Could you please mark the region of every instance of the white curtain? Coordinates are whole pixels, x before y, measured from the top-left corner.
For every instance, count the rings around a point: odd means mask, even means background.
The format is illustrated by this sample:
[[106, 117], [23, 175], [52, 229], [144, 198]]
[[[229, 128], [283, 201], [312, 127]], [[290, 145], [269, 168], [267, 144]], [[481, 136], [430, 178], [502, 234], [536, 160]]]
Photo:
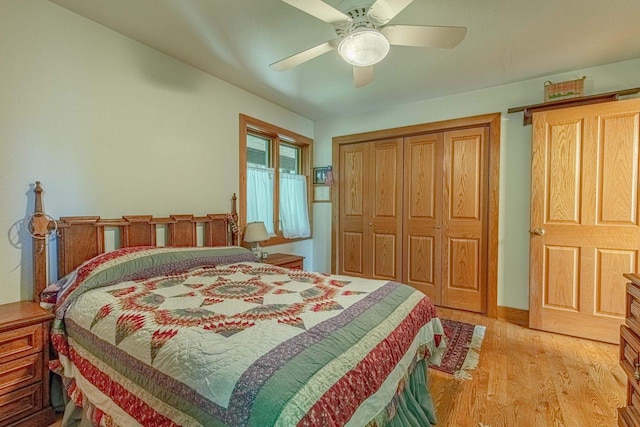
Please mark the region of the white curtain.
[[285, 238], [298, 238], [310, 236], [310, 229], [308, 213], [307, 194], [307, 185], [306, 176], [302, 175], [284, 173], [280, 175], [280, 198], [279, 211], [282, 230]]
[[275, 235], [274, 226], [273, 204], [274, 196], [274, 170], [269, 168], [261, 168], [249, 166], [247, 168], [247, 222], [263, 221], [265, 225], [268, 233], [271, 237]]

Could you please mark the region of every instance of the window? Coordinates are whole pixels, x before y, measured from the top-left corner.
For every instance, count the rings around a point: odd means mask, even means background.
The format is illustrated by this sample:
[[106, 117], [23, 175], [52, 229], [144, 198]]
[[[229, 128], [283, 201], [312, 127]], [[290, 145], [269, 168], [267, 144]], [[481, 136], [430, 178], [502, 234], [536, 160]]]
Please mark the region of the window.
[[247, 164], [258, 165], [266, 167], [270, 167], [271, 165], [269, 153], [270, 153], [271, 140], [268, 138], [257, 136], [258, 135], [247, 134]]
[[245, 224], [255, 221], [263, 221], [271, 239], [263, 244], [276, 244], [295, 239], [310, 237], [310, 172], [312, 141], [308, 138], [244, 115], [240, 115], [240, 183], [241, 187], [240, 202], [240, 223]]

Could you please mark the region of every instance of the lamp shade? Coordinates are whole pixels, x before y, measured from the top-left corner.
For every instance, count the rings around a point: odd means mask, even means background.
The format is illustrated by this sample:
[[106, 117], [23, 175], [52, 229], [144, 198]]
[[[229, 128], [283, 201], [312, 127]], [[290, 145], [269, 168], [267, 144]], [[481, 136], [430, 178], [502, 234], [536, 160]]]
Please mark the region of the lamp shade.
[[380, 61], [388, 54], [390, 46], [389, 42], [385, 36], [379, 31], [371, 28], [363, 28], [352, 32], [343, 38], [340, 42], [338, 47], [338, 51], [341, 57], [348, 63], [355, 66], [370, 66]]
[[247, 224], [244, 234], [244, 242], [260, 242], [268, 240], [269, 238], [264, 222], [252, 222]]

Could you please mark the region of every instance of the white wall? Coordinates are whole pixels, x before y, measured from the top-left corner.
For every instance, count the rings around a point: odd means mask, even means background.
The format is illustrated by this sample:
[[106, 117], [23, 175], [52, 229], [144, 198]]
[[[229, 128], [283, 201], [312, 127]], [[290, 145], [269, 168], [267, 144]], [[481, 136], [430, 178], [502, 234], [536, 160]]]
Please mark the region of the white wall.
[[[502, 112], [500, 203], [498, 305], [524, 309], [528, 309], [529, 215], [530, 201], [530, 170], [531, 126], [522, 126], [522, 113], [507, 115], [508, 108], [543, 102], [543, 81], [550, 80], [556, 82], [587, 76], [585, 94], [601, 93], [640, 86], [640, 59], [629, 61], [489, 88], [442, 98], [401, 105], [382, 111], [367, 114], [344, 116], [315, 122], [315, 165], [324, 166], [331, 164], [332, 137], [363, 132], [497, 112]], [[331, 208], [330, 204], [315, 204], [314, 209], [315, 232], [314, 245], [314, 266], [317, 271], [329, 271], [331, 263], [330, 254]], [[324, 232], [318, 228], [320, 224], [325, 228]]]
[[[0, 2], [0, 209], [0, 303], [30, 299], [32, 294], [31, 241], [21, 227], [21, 220], [33, 210], [32, 182], [41, 180], [45, 191], [45, 210], [54, 217], [69, 215], [100, 215], [109, 218], [127, 214], [213, 213], [229, 211], [231, 194], [238, 191], [238, 114], [243, 113], [309, 137], [313, 137], [313, 122], [266, 101], [44, 0], [6, 0]], [[282, 248], [306, 256], [305, 265], [311, 266], [312, 241], [303, 241]]]

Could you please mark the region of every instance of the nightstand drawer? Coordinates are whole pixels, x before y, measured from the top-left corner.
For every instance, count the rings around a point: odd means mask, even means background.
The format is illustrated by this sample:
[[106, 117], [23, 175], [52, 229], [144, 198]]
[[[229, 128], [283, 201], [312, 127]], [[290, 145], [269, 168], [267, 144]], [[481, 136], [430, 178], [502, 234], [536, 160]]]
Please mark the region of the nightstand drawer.
[[42, 351], [42, 346], [43, 326], [40, 324], [31, 325], [0, 333], [0, 363], [9, 357], [13, 359]]
[[0, 395], [2, 395], [42, 380], [42, 370], [43, 368], [42, 353], [38, 353], [0, 364]]
[[303, 261], [301, 260], [297, 261], [296, 261], [280, 264], [278, 265], [281, 267], [293, 269], [302, 269], [303, 267]]
[[292, 269], [303, 269], [303, 263], [304, 257], [296, 255], [287, 254], [279, 253], [273, 253], [269, 254], [267, 258], [262, 259], [262, 262], [281, 267]]
[[42, 383], [37, 383], [4, 395], [0, 395], [0, 426], [7, 426], [13, 422], [32, 414], [42, 409]]

